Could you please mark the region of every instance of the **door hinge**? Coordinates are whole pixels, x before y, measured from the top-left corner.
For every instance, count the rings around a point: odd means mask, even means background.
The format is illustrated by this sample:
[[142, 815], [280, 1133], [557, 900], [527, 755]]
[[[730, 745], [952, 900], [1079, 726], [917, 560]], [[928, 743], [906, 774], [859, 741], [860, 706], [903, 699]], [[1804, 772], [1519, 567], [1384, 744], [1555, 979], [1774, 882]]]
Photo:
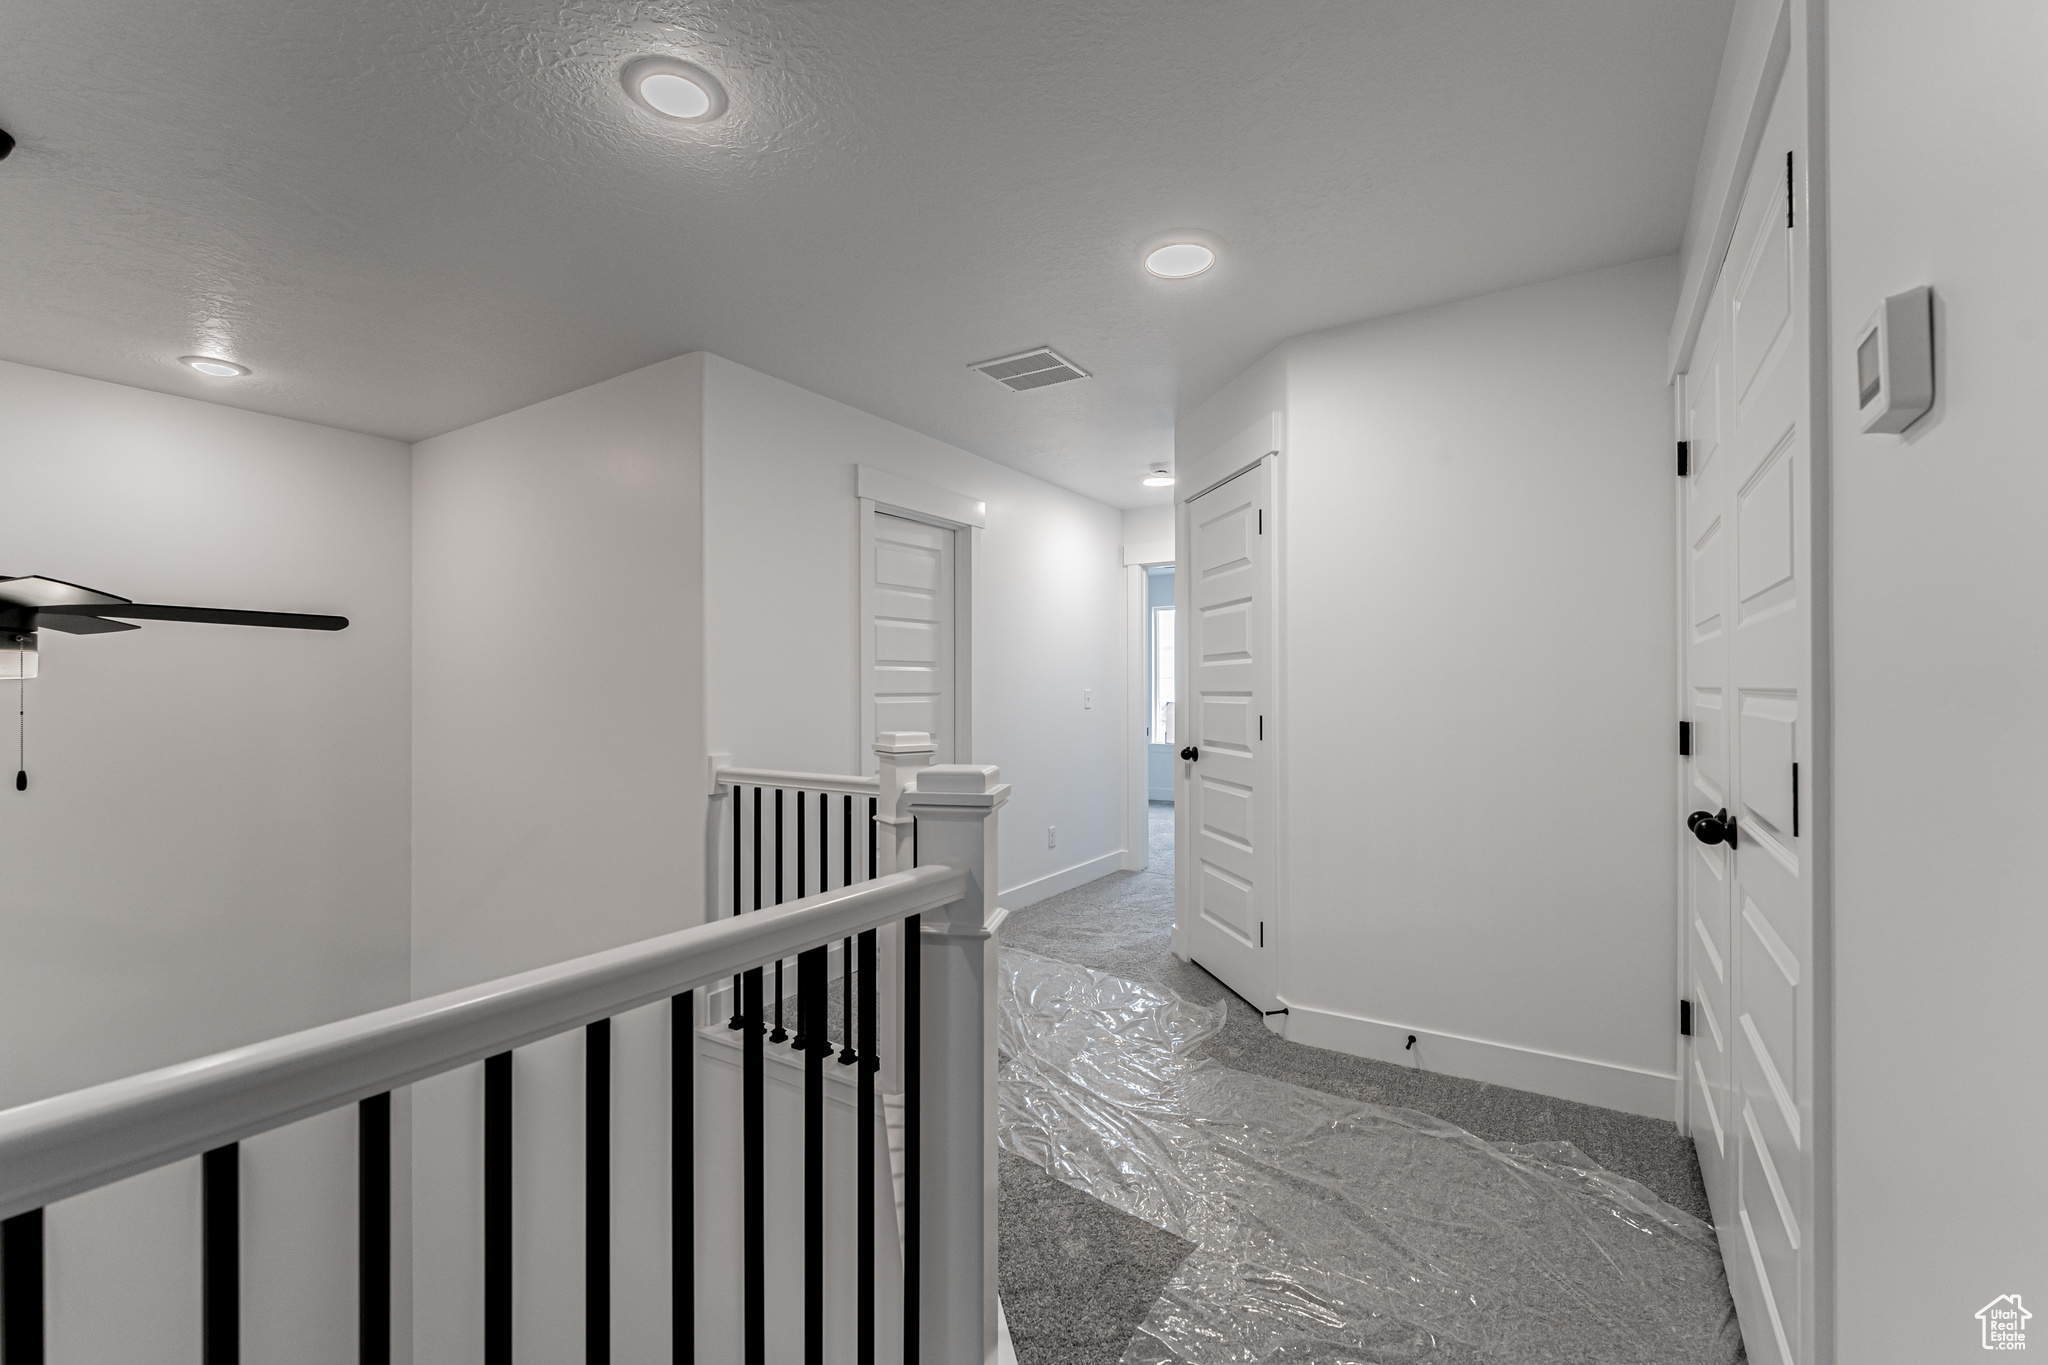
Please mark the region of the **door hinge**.
[[1800, 809], [1799, 764], [1795, 761], [1792, 765], [1792, 833], [1795, 838], [1799, 835], [1800, 827]]
[[1264, 948], [1265, 931], [1265, 927], [1262, 920], [1259, 924], [1259, 937], [1258, 946]]
[[1679, 746], [1678, 751], [1680, 756], [1690, 756], [1690, 722], [1682, 719], [1679, 723]]
[[1691, 1037], [1693, 1033], [1692, 1012], [1692, 1002], [1682, 998], [1679, 1002], [1679, 1029], [1681, 1036]]
[[1788, 149], [1786, 157], [1787, 219], [1787, 228], [1795, 227], [1795, 201], [1794, 152]]
[[1257, 509], [1257, 534], [1263, 535], [1263, 508]]
[[1676, 471], [1678, 476], [1682, 478], [1687, 477], [1689, 472], [1689, 442], [1682, 440], [1676, 443]]
[[1263, 715], [1258, 716], [1258, 739], [1263, 742]]

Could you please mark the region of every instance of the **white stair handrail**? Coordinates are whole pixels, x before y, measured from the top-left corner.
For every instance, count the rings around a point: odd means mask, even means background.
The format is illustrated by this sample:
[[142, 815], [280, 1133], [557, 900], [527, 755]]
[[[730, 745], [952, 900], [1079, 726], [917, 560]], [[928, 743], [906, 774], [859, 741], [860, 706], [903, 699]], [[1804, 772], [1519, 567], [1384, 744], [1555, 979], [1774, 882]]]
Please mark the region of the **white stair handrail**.
[[728, 786], [754, 786], [861, 796], [878, 796], [881, 780], [875, 776], [833, 775], [719, 765], [713, 769], [714, 784]]
[[12, 1216], [722, 979], [766, 962], [957, 902], [968, 892], [967, 872], [937, 864], [896, 873], [766, 910], [726, 919], [0, 1111], [0, 1219]]

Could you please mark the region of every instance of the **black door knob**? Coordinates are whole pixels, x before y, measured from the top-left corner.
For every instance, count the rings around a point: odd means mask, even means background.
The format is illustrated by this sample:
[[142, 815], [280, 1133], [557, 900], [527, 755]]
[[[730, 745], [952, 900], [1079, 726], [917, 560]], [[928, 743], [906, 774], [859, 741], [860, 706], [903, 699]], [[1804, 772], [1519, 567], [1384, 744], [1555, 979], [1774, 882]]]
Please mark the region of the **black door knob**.
[[1180, 750], [1179, 757], [1186, 761], [1197, 761], [1199, 756], [1198, 748], [1194, 746], [1187, 746]]
[[1701, 843], [1709, 845], [1727, 843], [1732, 849], [1737, 843], [1737, 825], [1724, 808], [1715, 814], [1696, 810], [1687, 819], [1687, 826]]

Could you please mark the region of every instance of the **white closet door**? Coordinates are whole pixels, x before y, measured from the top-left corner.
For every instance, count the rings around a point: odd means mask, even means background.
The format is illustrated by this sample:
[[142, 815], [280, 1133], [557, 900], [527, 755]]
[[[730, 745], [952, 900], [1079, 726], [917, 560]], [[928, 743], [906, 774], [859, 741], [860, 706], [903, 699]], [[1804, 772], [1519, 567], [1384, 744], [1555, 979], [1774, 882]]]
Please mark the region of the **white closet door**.
[[1760, 1365], [1803, 1365], [1814, 1358], [1814, 908], [1812, 830], [1813, 644], [1810, 363], [1806, 225], [1787, 151], [1805, 146], [1803, 104], [1795, 60], [1778, 94], [1685, 385], [1691, 471], [1686, 489], [1686, 692], [1692, 741], [1686, 768], [1687, 810], [1734, 823], [1734, 843], [1685, 834], [1688, 987], [1696, 1004], [1689, 1062], [1689, 1117], [1749, 1358]]
[[[1725, 287], [1715, 295], [1685, 382], [1690, 472], [1685, 484], [1687, 721], [1690, 732], [1684, 811], [1717, 811], [1731, 805], [1732, 781], [1727, 703], [1729, 555], [1729, 465], [1721, 441], [1725, 368]], [[1712, 1206], [1733, 1207], [1733, 1181], [1729, 1153], [1734, 1113], [1730, 1097], [1732, 1004], [1730, 917], [1732, 866], [1726, 845], [1703, 845], [1687, 837], [1685, 862], [1687, 989], [1694, 1006], [1688, 1107]]]
[[874, 735], [891, 731], [923, 731], [933, 736], [936, 763], [954, 762], [954, 531], [880, 512], [873, 512], [866, 557], [864, 601], [870, 604], [863, 625], [868, 663], [863, 691], [865, 734], [862, 759], [871, 767]]
[[1183, 884], [1193, 900], [1184, 938], [1190, 957], [1262, 1011], [1278, 1008], [1268, 947], [1273, 844], [1272, 783], [1267, 735], [1272, 729], [1273, 562], [1268, 468], [1263, 463], [1189, 503], [1189, 569], [1183, 601], [1188, 605], [1186, 671], [1187, 714], [1178, 725], [1185, 781], [1186, 829], [1191, 832], [1193, 860]]

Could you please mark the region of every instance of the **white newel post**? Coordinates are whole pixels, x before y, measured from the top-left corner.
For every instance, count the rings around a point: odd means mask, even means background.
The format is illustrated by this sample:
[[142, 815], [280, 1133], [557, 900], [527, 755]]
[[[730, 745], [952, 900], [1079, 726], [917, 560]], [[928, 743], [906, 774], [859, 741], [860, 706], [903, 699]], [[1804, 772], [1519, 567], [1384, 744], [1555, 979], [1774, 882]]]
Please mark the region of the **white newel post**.
[[901, 802], [905, 791], [915, 786], [918, 770], [932, 765], [935, 744], [926, 732], [882, 732], [873, 748], [879, 759], [879, 797], [877, 809], [882, 831], [878, 838], [875, 874], [879, 876], [912, 868], [913, 818]]
[[[902, 803], [905, 790], [915, 786], [917, 772], [931, 765], [936, 747], [926, 732], [881, 732], [873, 749], [879, 758], [878, 825], [874, 872], [877, 877], [913, 868], [914, 819]], [[902, 997], [904, 937], [899, 926], [889, 925], [877, 931], [878, 999], [884, 1003], [877, 1022], [878, 1053], [882, 1060], [878, 1084], [885, 1095], [902, 1093]]]
[[917, 820], [919, 863], [952, 865], [967, 870], [966, 897], [922, 919], [921, 1059], [922, 1159], [920, 1355], [928, 1365], [993, 1365], [997, 1353], [996, 1094], [997, 1018], [995, 993], [998, 928], [1004, 913], [997, 906], [997, 811], [1010, 793], [993, 765], [932, 765], [917, 773], [915, 787], [902, 795], [903, 810]]

